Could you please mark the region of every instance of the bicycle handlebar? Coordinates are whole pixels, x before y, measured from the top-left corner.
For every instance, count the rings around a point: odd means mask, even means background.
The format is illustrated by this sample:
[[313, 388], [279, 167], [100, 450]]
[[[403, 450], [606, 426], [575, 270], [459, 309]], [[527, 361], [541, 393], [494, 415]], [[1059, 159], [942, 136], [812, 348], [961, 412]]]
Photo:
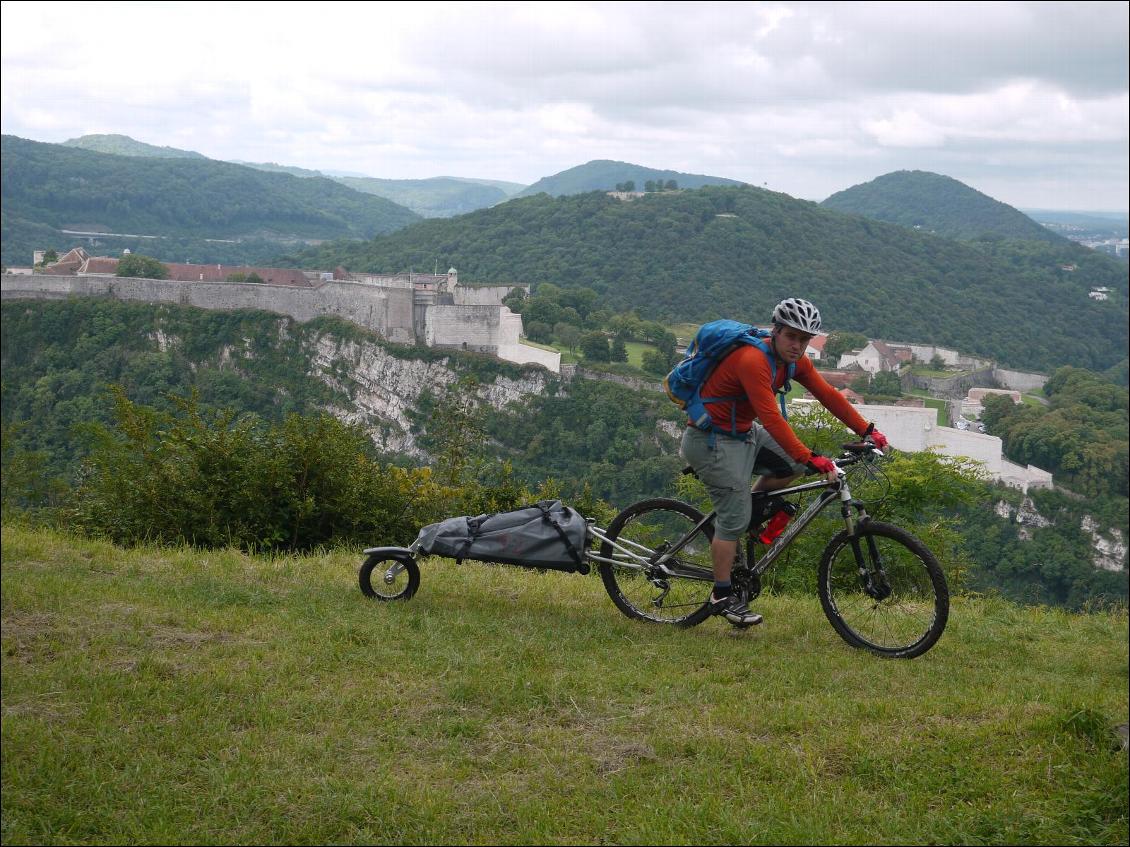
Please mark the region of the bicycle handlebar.
[[839, 467], [847, 466], [862, 461], [872, 461], [885, 455], [882, 451], [874, 445], [870, 438], [866, 438], [860, 441], [845, 443], [840, 446], [846, 451], [844, 455], [834, 460], [835, 464]]

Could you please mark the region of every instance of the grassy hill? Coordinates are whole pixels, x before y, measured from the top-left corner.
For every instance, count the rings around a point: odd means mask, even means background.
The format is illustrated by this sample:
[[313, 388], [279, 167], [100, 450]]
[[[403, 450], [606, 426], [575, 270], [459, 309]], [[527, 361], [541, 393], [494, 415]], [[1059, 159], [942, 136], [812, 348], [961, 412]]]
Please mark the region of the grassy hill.
[[517, 193], [517, 198], [546, 193], [552, 196], [564, 196], [596, 190], [613, 190], [616, 185], [631, 180], [635, 182], [637, 190], [642, 191], [647, 180], [675, 180], [680, 188], [697, 188], [706, 185], [742, 185], [737, 180], [649, 168], [634, 164], [608, 160], [595, 160], [541, 179], [532, 185]]
[[418, 596], [408, 603], [378, 606], [356, 588], [357, 551], [278, 559], [184, 549], [123, 549], [57, 532], [23, 528], [5, 520], [2, 549], [4, 843], [9, 843], [621, 843], [785, 844], [808, 843], [1126, 844], [1128, 761], [1111, 728], [1127, 721], [1127, 617], [1122, 613], [1074, 615], [985, 599], [956, 598], [946, 635], [926, 657], [906, 662], [882, 660], [846, 647], [824, 619], [815, 596], [769, 596], [758, 602], [766, 624], [741, 633], [718, 621], [682, 632], [631, 622], [616, 612], [597, 578], [429, 560]]
[[[303, 179], [206, 159], [174, 159], [113, 155], [36, 142], [6, 135], [2, 139], [2, 192], [5, 228], [2, 234], [5, 264], [28, 262], [32, 249], [53, 247], [61, 252], [84, 239], [64, 234], [61, 230], [107, 232], [162, 236], [148, 243], [144, 252], [163, 258], [163, 239], [265, 239], [288, 244], [338, 238], [364, 238], [398, 229], [420, 219], [416, 214], [385, 199], [357, 192], [326, 178]], [[33, 226], [48, 226], [59, 233], [54, 243], [25, 243], [18, 235]], [[178, 251], [167, 258], [185, 261]]]
[[197, 152], [165, 146], [157, 146], [138, 141], [128, 136], [117, 134], [91, 134], [64, 141], [62, 145], [90, 151], [118, 155], [151, 158], [176, 158], [207, 159], [204, 155]]
[[855, 186], [830, 196], [820, 204], [827, 208], [913, 228], [948, 238], [969, 240], [992, 236], [1009, 239], [1022, 239], [1060, 243], [1062, 239], [1021, 212], [947, 176], [923, 171], [898, 171], [881, 176], [867, 183]]
[[[455, 266], [468, 282], [541, 283], [593, 288], [602, 307], [618, 313], [637, 308], [641, 316], [677, 323], [727, 317], [763, 322], [782, 297], [802, 295], [819, 304], [829, 328], [862, 332], [869, 337], [939, 343], [1020, 368], [1047, 370], [1068, 363], [1103, 371], [1125, 356], [1127, 337], [1127, 266], [1062, 239], [1052, 242], [1004, 241], [964, 244], [826, 208], [759, 188], [708, 186], [697, 190], [650, 195], [625, 203], [596, 192], [562, 198], [528, 197], [451, 219], [427, 221], [367, 243], [338, 243], [292, 257], [307, 267], [345, 266], [355, 271], [394, 272], [411, 267]], [[1113, 290], [1111, 300], [1098, 304], [1086, 295], [1097, 284]]]

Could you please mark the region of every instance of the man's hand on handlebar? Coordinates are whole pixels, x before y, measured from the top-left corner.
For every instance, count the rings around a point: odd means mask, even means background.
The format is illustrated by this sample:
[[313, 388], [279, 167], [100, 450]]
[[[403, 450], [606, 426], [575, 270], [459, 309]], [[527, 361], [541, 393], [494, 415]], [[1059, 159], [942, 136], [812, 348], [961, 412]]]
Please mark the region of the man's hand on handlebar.
[[829, 483], [835, 483], [838, 479], [838, 468], [832, 460], [819, 454], [813, 453], [807, 463], [808, 468], [814, 473], [818, 473], [823, 474]]
[[885, 435], [876, 429], [872, 422], [862, 435], [864, 439], [870, 442], [881, 452], [885, 452], [889, 444], [888, 440]]

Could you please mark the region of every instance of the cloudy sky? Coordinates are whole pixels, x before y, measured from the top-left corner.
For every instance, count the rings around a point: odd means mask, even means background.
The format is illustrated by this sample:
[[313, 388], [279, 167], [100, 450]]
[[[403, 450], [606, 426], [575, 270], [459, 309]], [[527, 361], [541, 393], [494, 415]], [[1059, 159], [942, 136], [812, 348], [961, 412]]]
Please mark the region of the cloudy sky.
[[813, 201], [896, 169], [942, 172], [1015, 207], [1123, 211], [1128, 206], [1128, 3], [1120, 2], [959, 3], [426, 3], [214, 3], [2, 2], [2, 131], [26, 138], [57, 143], [87, 133], [121, 133], [148, 143], [195, 150], [213, 158], [270, 162], [395, 179], [453, 175], [527, 183], [593, 159], [614, 159], [659, 168], [730, 177]]

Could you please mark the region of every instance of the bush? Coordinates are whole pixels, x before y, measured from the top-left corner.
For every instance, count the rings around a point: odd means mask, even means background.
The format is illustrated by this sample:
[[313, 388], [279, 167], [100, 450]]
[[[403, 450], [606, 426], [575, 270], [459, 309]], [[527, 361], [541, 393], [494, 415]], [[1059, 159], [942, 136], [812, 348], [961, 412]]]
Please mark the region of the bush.
[[654, 350], [648, 350], [643, 353], [641, 364], [644, 371], [659, 375], [666, 375], [670, 369], [668, 359], [661, 352]]
[[130, 254], [119, 261], [116, 272], [116, 276], [121, 277], [152, 279], [168, 279], [168, 270], [164, 264], [155, 258], [139, 254]]
[[420, 526], [435, 519], [442, 491], [429, 469], [404, 469], [381, 465], [368, 456], [371, 446], [363, 431], [323, 413], [309, 418], [291, 414], [280, 424], [268, 425], [255, 415], [238, 416], [230, 409], [204, 414], [193, 397], [174, 397], [178, 412], [169, 414], [130, 402], [120, 388], [114, 388], [115, 427], [91, 427], [94, 444], [73, 508], [76, 523], [91, 532], [124, 544], [148, 540], [210, 547], [235, 546], [247, 550], [306, 550], [328, 544], [407, 544]]
[[590, 332], [581, 337], [580, 344], [581, 352], [586, 360], [596, 362], [610, 362], [610, 354], [608, 340], [602, 332]]

